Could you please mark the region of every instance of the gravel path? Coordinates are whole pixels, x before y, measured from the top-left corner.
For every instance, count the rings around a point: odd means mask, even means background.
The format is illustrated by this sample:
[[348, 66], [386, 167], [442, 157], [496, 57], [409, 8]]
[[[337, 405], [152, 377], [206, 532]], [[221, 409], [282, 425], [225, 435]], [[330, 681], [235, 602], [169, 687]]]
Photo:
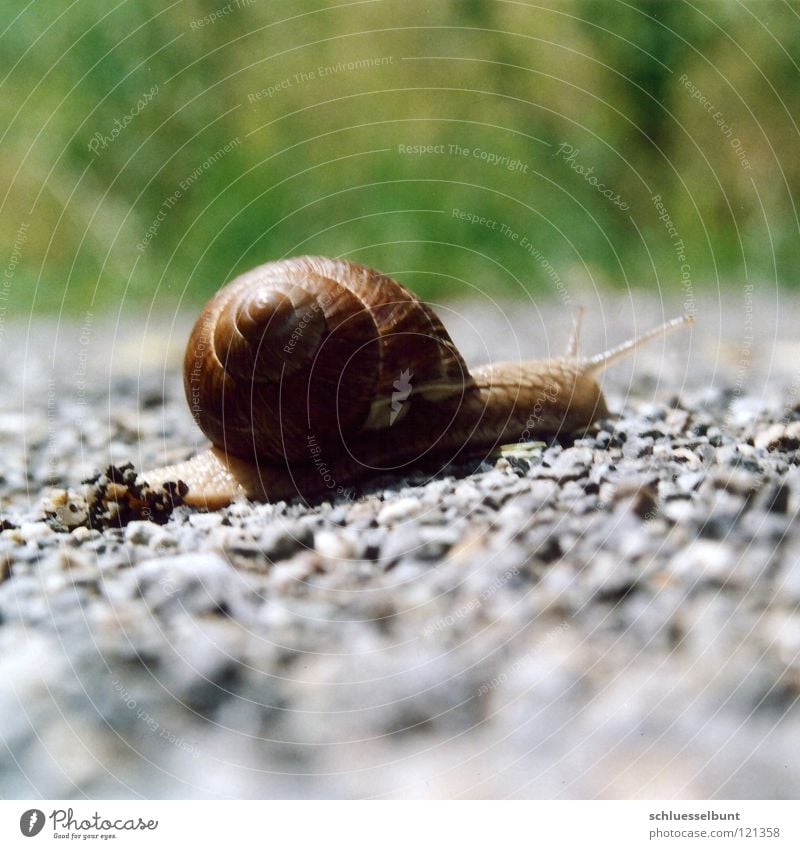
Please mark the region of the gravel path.
[[[180, 508], [164, 527], [138, 521], [121, 530], [56, 533], [41, 521], [41, 497], [48, 485], [72, 485], [108, 464], [133, 461], [139, 469], [186, 457], [202, 444], [183, 400], [179, 363], [189, 317], [143, 325], [92, 316], [34, 327], [3, 324], [2, 465], [0, 496], [7, 528], [0, 533], [0, 796], [32, 798], [199, 797], [641, 797], [796, 798], [800, 791], [800, 534], [793, 522], [800, 505], [800, 341], [791, 323], [798, 301], [733, 293], [698, 305], [696, 328], [646, 348], [604, 378], [609, 407], [623, 414], [570, 444], [546, 446], [436, 476], [371, 481], [354, 498], [308, 506], [238, 504], [213, 515]], [[534, 308], [462, 304], [441, 313], [469, 362], [562, 351], [570, 311], [555, 303]], [[583, 351], [594, 353], [681, 310], [640, 297], [608, 296], [595, 305], [589, 292]]]

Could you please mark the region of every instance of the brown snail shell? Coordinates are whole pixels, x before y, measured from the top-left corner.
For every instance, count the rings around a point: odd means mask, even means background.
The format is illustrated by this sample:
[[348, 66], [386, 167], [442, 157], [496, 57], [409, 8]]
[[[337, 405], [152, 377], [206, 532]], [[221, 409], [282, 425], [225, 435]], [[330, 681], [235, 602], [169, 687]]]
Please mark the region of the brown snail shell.
[[329, 454], [358, 453], [360, 432], [388, 425], [393, 384], [402, 372], [414, 375], [413, 394], [424, 396], [443, 392], [463, 394], [472, 381], [467, 368], [437, 316], [406, 288], [379, 272], [341, 260], [306, 257], [265, 264], [233, 280], [213, 297], [194, 326], [186, 351], [184, 367], [185, 390], [197, 424], [213, 444], [235, 457], [278, 463], [307, 459], [306, 437], [311, 433]]

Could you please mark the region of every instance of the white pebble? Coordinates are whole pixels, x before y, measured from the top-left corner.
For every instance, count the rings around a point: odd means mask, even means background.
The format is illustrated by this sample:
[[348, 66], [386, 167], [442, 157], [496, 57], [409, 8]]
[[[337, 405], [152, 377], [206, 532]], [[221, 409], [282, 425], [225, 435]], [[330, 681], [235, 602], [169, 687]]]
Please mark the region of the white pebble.
[[352, 541], [346, 537], [344, 533], [330, 530], [319, 530], [314, 536], [314, 548], [322, 556], [335, 560], [343, 560], [352, 558], [354, 552]]
[[757, 434], [754, 441], [756, 447], [765, 449], [769, 451], [776, 450], [793, 450], [800, 441], [800, 422], [792, 422], [785, 425], [779, 423], [773, 425]]
[[690, 499], [673, 499], [662, 505], [661, 510], [664, 515], [671, 521], [679, 524], [688, 522], [696, 515], [696, 509]]
[[419, 513], [421, 506], [420, 502], [417, 498], [409, 497], [400, 499], [391, 502], [382, 508], [378, 514], [377, 519], [378, 523], [382, 525], [390, 524], [401, 521], [415, 516]]
[[701, 577], [722, 581], [729, 577], [734, 558], [730, 547], [722, 543], [710, 540], [696, 539], [685, 548], [674, 555], [671, 561], [671, 568], [673, 572], [684, 575], [688, 580], [695, 580]]
[[18, 543], [31, 543], [53, 535], [54, 531], [44, 522], [24, 522], [17, 528], [2, 532], [7, 537]]
[[92, 529], [82, 526], [74, 529], [71, 533], [72, 538], [79, 543], [84, 543], [91, 539], [99, 537], [101, 535], [99, 530], [92, 528]]
[[133, 521], [128, 524], [125, 529], [125, 538], [128, 543], [134, 544], [145, 545], [153, 548], [161, 546], [163, 547], [175, 545], [176, 543], [170, 533], [160, 526], [148, 521]]
[[220, 526], [222, 522], [223, 516], [220, 512], [214, 512], [212, 513], [194, 513], [189, 516], [189, 523], [192, 527], [200, 529], [210, 529]]

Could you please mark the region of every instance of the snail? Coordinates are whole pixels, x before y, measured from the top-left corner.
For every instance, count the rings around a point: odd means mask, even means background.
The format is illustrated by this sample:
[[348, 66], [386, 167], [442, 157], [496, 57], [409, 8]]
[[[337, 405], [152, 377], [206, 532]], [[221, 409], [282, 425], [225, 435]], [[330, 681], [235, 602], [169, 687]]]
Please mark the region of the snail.
[[181, 480], [184, 503], [215, 510], [240, 497], [268, 501], [340, 491], [356, 478], [403, 469], [432, 456], [445, 462], [465, 453], [487, 452], [505, 442], [580, 432], [609, 413], [597, 377], [602, 370], [649, 339], [692, 321], [684, 315], [602, 354], [584, 359], [578, 356], [579, 318], [564, 356], [542, 360], [494, 363], [469, 370], [435, 312], [404, 286], [378, 271], [340, 259], [302, 257], [266, 263], [234, 279], [213, 296], [194, 325], [184, 359], [184, 386], [193, 417], [212, 446], [187, 461], [142, 473], [151, 487]]

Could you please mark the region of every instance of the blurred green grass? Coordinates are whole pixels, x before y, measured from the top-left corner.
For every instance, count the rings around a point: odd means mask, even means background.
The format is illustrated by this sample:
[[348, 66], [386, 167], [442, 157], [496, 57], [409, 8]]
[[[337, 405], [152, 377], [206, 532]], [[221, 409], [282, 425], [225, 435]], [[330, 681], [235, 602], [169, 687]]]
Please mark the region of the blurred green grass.
[[[0, 184], [5, 273], [0, 298], [15, 312], [160, 307], [201, 300], [238, 271], [279, 256], [310, 253], [344, 256], [396, 274], [427, 298], [480, 290], [498, 294], [540, 292], [559, 297], [577, 282], [691, 291], [746, 282], [795, 285], [800, 248], [797, 213], [800, 16], [797, 3], [445, 2], [284, 2], [217, 0], [166, 5], [149, 0], [109, 4], [80, 0], [64, 8], [41, 3], [0, 9], [2, 71]], [[660, 195], [674, 229], [661, 220], [652, 196]], [[419, 145], [439, 146], [429, 153], [403, 152]]]

